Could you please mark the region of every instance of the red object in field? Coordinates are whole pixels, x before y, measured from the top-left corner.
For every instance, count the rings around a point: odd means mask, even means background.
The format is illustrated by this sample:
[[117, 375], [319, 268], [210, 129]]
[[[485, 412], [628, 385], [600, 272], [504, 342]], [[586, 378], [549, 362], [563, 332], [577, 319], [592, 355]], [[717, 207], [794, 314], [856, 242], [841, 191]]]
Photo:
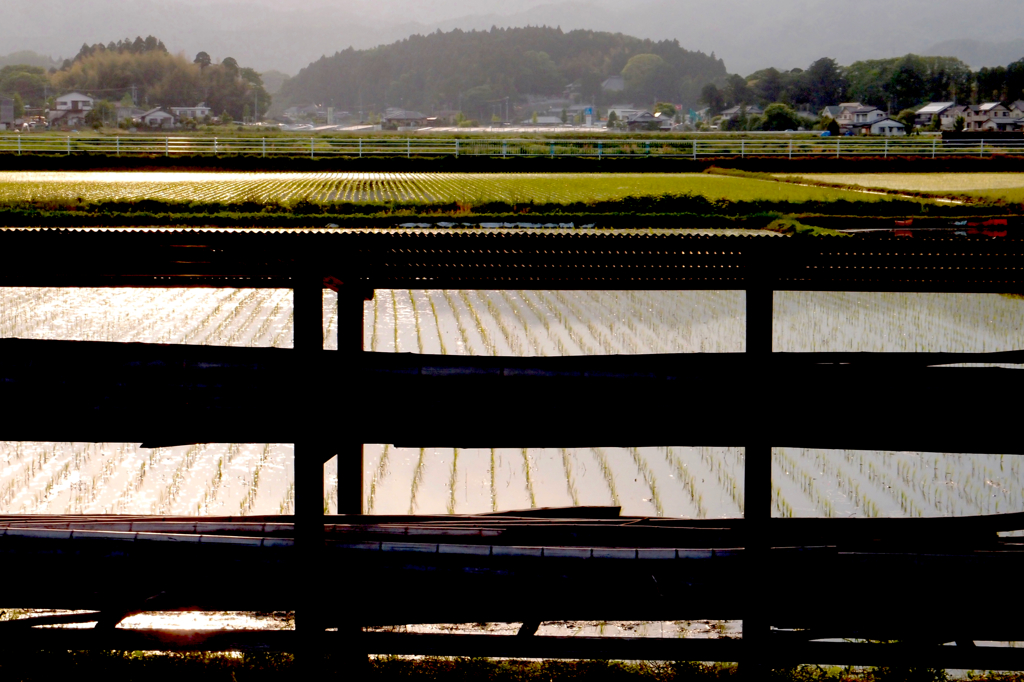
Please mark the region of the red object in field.
[[907, 229], [895, 229], [895, 236], [899, 236], [912, 237], [912, 231]]
[[913, 219], [900, 220], [895, 220], [895, 225], [898, 227], [908, 227], [912, 225]]

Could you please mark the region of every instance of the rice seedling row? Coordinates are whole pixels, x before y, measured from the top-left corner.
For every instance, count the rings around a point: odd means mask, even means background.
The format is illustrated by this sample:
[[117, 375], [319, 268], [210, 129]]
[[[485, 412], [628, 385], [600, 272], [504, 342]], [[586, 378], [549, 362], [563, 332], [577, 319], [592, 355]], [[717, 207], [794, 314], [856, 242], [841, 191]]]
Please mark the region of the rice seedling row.
[[[740, 514], [742, 507], [743, 451], [726, 448], [604, 448], [537, 450], [422, 450], [370, 444], [366, 447], [367, 509], [376, 512], [476, 512], [536, 505], [621, 504], [627, 513], [710, 517]], [[366, 306], [367, 344], [378, 351], [535, 355], [742, 349], [742, 294], [731, 292], [495, 292], [382, 290]], [[136, 445], [3, 443], [0, 447], [0, 508], [9, 511], [88, 511], [274, 513], [293, 504], [289, 445], [216, 445], [142, 452]], [[780, 448], [773, 455], [773, 506], [777, 515], [938, 515], [1018, 510], [1024, 505], [1024, 476], [1016, 458], [920, 453], [831, 452]], [[290, 291], [206, 291], [10, 289], [0, 299], [0, 333], [6, 336], [142, 340], [243, 345], [289, 345], [292, 316]], [[1020, 347], [1021, 299], [995, 296], [864, 294], [777, 293], [776, 350], [858, 349], [987, 350]], [[336, 464], [329, 464], [325, 508], [337, 501]], [[336, 294], [324, 295], [326, 326], [336, 325]]]
[[482, 174], [450, 173], [264, 173], [0, 172], [0, 202], [19, 202], [134, 201], [148, 199], [194, 202], [241, 202], [288, 203], [297, 201], [403, 203], [425, 201], [476, 203], [499, 201], [511, 203], [582, 202], [619, 199], [624, 197], [690, 193], [735, 200], [793, 201], [846, 199], [872, 202], [885, 198], [857, 191], [803, 186], [768, 180], [700, 174], [579, 174], [496, 173]]

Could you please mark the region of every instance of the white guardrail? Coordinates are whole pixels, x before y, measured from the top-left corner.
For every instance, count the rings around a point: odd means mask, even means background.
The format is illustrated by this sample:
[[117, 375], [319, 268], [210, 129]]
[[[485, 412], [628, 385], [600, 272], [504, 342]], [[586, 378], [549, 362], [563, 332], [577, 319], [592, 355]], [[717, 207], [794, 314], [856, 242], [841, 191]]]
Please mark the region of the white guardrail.
[[288, 156], [329, 157], [399, 156], [574, 157], [630, 157], [645, 156], [693, 158], [710, 157], [822, 157], [865, 156], [878, 157], [901, 156], [908, 157], [1024, 155], [1024, 139], [992, 139], [944, 140], [937, 138], [852, 138], [848, 137], [776, 139], [530, 139], [306, 137], [267, 136], [262, 137], [108, 136], [0, 135], [0, 154], [74, 154], [137, 155]]

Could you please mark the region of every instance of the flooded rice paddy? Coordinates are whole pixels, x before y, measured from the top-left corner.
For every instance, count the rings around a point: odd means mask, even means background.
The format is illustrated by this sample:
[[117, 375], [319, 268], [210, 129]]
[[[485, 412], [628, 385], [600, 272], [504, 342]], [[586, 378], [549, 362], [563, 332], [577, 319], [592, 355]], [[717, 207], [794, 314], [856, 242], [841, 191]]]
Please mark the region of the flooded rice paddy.
[[384, 173], [376, 172], [294, 173], [144, 172], [54, 172], [0, 172], [0, 202], [32, 202], [42, 206], [88, 202], [153, 200], [187, 202], [250, 202], [287, 204], [302, 201], [325, 202], [407, 202], [473, 203], [499, 201], [515, 203], [580, 202], [614, 200], [629, 196], [650, 196], [691, 193], [717, 199], [794, 201], [843, 199], [872, 202], [879, 198], [861, 192], [823, 187], [807, 187], [767, 180], [695, 173], [559, 173]]
[[[364, 452], [364, 509], [370, 513], [471, 513], [542, 506], [617, 504], [625, 514], [710, 518], [743, 514], [743, 449], [738, 447], [689, 447], [683, 442], [656, 448], [470, 449], [397, 448], [389, 444], [368, 444]], [[743, 292], [381, 291], [365, 307], [366, 349], [387, 352], [531, 356], [744, 350]], [[288, 444], [213, 444], [151, 449], [128, 443], [46, 443], [0, 442], [0, 513], [290, 514], [293, 497], [292, 447]], [[938, 516], [1024, 510], [1024, 473], [1016, 457], [938, 453], [841, 451], [777, 448], [773, 453], [773, 514], [780, 516]], [[287, 290], [0, 289], [0, 337], [291, 347], [292, 293]], [[994, 351], [1024, 348], [1024, 299], [992, 295], [821, 293], [779, 292], [775, 298], [774, 348], [778, 351]], [[337, 321], [334, 295], [325, 291], [324, 319], [328, 348]], [[334, 461], [326, 465], [325, 510], [334, 511], [337, 491]], [[539, 397], [537, 405], [523, 407], [526, 415], [558, 408], [549, 396]]]

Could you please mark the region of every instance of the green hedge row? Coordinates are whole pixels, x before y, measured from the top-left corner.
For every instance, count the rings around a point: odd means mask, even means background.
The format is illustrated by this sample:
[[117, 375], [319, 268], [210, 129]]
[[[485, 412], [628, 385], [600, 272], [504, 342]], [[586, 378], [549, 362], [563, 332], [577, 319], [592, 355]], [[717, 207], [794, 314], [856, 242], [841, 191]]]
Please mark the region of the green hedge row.
[[284, 218], [291, 216], [341, 217], [348, 216], [443, 216], [519, 214], [525, 218], [582, 214], [612, 216], [652, 213], [678, 213], [740, 217], [764, 213], [875, 216], [970, 216], [980, 213], [1010, 215], [1018, 208], [1011, 206], [936, 204], [897, 198], [874, 202], [863, 202], [845, 199], [795, 202], [766, 200], [738, 201], [687, 193], [675, 195], [644, 196], [592, 202], [550, 203], [519, 202], [513, 203], [496, 201], [467, 204], [456, 202], [314, 202], [303, 200], [293, 203], [265, 203], [254, 201], [228, 202], [193, 202], [157, 200], [92, 202], [83, 200], [71, 201], [12, 202], [0, 207], [3, 212], [37, 213], [41, 217], [52, 214], [71, 214], [85, 216], [153, 215], [158, 214], [202, 217], [223, 215]]

